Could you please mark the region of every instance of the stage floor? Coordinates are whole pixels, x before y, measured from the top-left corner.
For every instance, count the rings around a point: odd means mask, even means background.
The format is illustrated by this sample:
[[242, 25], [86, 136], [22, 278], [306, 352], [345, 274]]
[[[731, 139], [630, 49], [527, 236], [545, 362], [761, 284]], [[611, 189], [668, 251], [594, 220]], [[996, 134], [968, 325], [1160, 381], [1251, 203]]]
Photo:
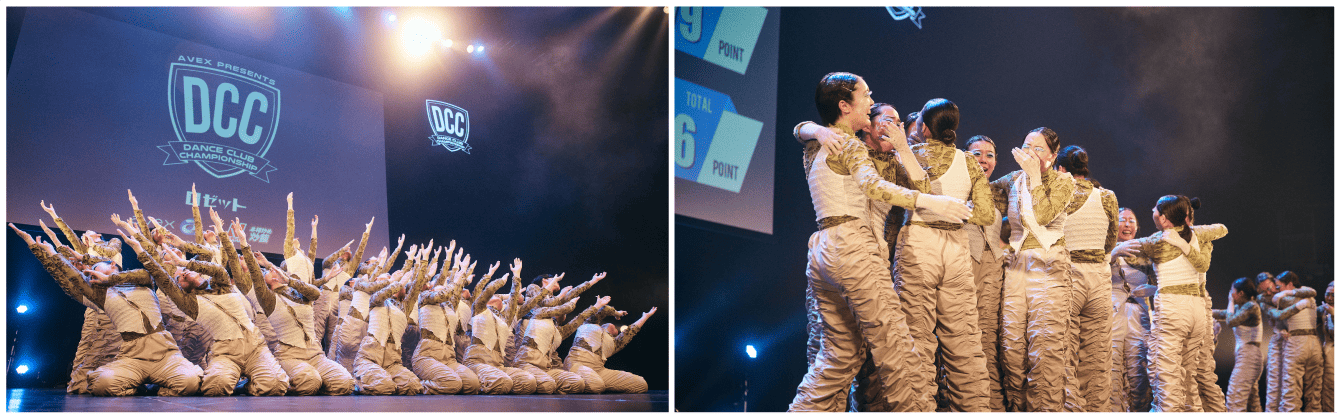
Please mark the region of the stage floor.
[[360, 395], [336, 396], [310, 396], [254, 397], [243, 395], [224, 397], [163, 397], [159, 396], [111, 397], [94, 397], [86, 395], [67, 395], [63, 389], [10, 389], [7, 393], [7, 412], [292, 412], [625, 412], [664, 412], [669, 410], [667, 391], [652, 391], [642, 394], [560, 395], [502, 395], [498, 396], [476, 395], [364, 396]]

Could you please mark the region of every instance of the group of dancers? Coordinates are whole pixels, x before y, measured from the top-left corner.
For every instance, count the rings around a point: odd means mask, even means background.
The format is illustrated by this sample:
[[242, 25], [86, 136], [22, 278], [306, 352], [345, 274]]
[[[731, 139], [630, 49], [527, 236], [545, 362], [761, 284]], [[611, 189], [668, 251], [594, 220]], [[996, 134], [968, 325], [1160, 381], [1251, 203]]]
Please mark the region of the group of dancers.
[[[804, 148], [803, 162], [819, 228], [809, 239], [807, 300], [809, 368], [788, 410], [795, 411], [1249, 411], [1260, 408], [1257, 383], [1262, 372], [1263, 339], [1267, 338], [1267, 411], [1332, 411], [1332, 284], [1322, 305], [1315, 306], [1315, 290], [1302, 286], [1293, 272], [1236, 280], [1226, 310], [1216, 310], [1205, 286], [1214, 241], [1229, 233], [1225, 225], [1193, 223], [1200, 200], [1180, 195], [1161, 196], [1150, 211], [1159, 232], [1140, 238], [1134, 210], [1119, 207], [1116, 195], [1089, 177], [1088, 154], [1078, 146], [1061, 147], [1059, 136], [1046, 126], [1032, 130], [1011, 153], [1020, 169], [989, 182], [998, 155], [994, 140], [982, 135], [968, 139], [965, 150], [956, 149], [959, 108], [948, 99], [933, 99], [903, 122], [893, 105], [874, 102], [865, 79], [850, 73], [828, 73], [815, 89], [815, 102], [822, 124], [803, 122], [793, 132]], [[1234, 329], [1237, 361], [1226, 394], [1219, 391], [1213, 354], [1218, 319]]]
[[[294, 235], [293, 193], [289, 194], [283, 262], [276, 266], [251, 248], [240, 218], [227, 225], [212, 208], [209, 229], [202, 220], [193, 184], [194, 241], [186, 241], [143, 214], [133, 194], [128, 191], [135, 224], [110, 215], [121, 237], [107, 240], [91, 230], [78, 237], [56, 213], [53, 206], [41, 203], [70, 244], [63, 244], [56, 233], [39, 220], [48, 242], [9, 225], [21, 236], [49, 274], [68, 295], [87, 307], [67, 393], [118, 396], [138, 394], [226, 396], [241, 388], [251, 395], [346, 395], [626, 393], [646, 392], [648, 383], [638, 375], [605, 367], [607, 358], [624, 348], [657, 308], [651, 309], [630, 325], [617, 327], [612, 321], [627, 314], [608, 305], [611, 297], [598, 297], [591, 306], [578, 311], [579, 296], [606, 276], [601, 272], [579, 286], [558, 287], [564, 274], [538, 276], [524, 287], [521, 278], [522, 261], [515, 258], [502, 278], [492, 279], [500, 264], [496, 262], [476, 281], [476, 262], [453, 242], [445, 246], [411, 245], [402, 268], [391, 272], [405, 241], [403, 234], [395, 248], [361, 262], [373, 221], [368, 222], [356, 251], [351, 249], [353, 240], [323, 259], [319, 268], [310, 256], [316, 251], [318, 216], [313, 216], [311, 243], [305, 252]], [[144, 269], [122, 269], [122, 242], [131, 247]], [[557, 350], [570, 335], [575, 339], [564, 359]], [[510, 292], [496, 293], [511, 281]]]

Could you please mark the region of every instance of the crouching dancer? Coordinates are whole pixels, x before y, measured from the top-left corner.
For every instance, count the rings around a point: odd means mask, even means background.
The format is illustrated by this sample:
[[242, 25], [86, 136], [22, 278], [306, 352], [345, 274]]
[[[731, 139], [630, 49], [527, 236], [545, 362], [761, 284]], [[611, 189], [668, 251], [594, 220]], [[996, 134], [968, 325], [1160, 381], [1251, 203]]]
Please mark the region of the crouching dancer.
[[224, 268], [216, 264], [199, 261], [187, 261], [172, 248], [165, 246], [159, 248], [166, 264], [177, 267], [176, 281], [146, 252], [139, 241], [127, 238], [127, 242], [131, 245], [140, 261], [150, 273], [158, 286], [188, 318], [202, 324], [213, 341], [206, 359], [206, 368], [201, 387], [202, 394], [209, 396], [226, 396], [232, 394], [242, 374], [248, 377], [247, 391], [251, 396], [284, 395], [288, 387], [288, 378], [275, 360], [259, 330], [244, 307], [248, 302], [240, 293], [232, 291]]
[[613, 392], [618, 393], [644, 393], [648, 388], [645, 378], [628, 372], [605, 368], [606, 360], [612, 355], [623, 349], [639, 331], [648, 318], [658, 310], [654, 307], [633, 324], [622, 330], [618, 330], [613, 324], [607, 323], [603, 325], [598, 324], [608, 313], [613, 313], [614, 309], [607, 306], [577, 329], [575, 339], [565, 360], [566, 368], [582, 377], [586, 385], [586, 392], [591, 393]]
[[152, 283], [148, 272], [142, 269], [123, 271], [113, 262], [101, 262], [94, 265], [85, 275], [59, 256], [51, 245], [36, 241], [29, 235], [10, 224], [11, 228], [21, 236], [44, 267], [68, 295], [89, 308], [106, 313], [122, 339], [121, 350], [114, 360], [89, 372], [90, 390], [96, 396], [124, 396], [133, 394], [147, 382], [159, 385], [158, 395], [165, 396], [194, 395], [199, 389], [202, 370], [182, 357], [172, 338], [163, 327], [158, 303], [150, 287]]

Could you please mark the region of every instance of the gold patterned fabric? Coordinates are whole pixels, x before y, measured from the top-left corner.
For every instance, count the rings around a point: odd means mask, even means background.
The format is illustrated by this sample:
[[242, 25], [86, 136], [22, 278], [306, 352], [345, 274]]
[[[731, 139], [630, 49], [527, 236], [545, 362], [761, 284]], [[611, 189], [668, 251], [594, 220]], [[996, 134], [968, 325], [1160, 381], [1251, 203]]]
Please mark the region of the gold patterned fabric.
[[1162, 294], [1184, 295], [1202, 297], [1205, 291], [1205, 284], [1184, 284], [1182, 285], [1177, 285], [1160, 288], [1158, 292]]
[[819, 151], [823, 147], [816, 141], [807, 141], [803, 143], [804, 152], [803, 155], [804, 172], [809, 172], [812, 168], [815, 159]]
[[845, 215], [843, 216], [834, 216], [822, 218], [818, 222], [818, 230], [824, 230], [849, 221], [858, 220], [857, 216]]
[[[1043, 186], [1036, 186], [1029, 191], [1034, 202], [1033, 208], [1038, 224], [1042, 226], [1048, 224], [1065, 210], [1072, 197], [1073, 182], [1069, 176], [1063, 177], [1055, 170], [1044, 170], [1041, 174]], [[1017, 176], [1025, 175], [1023, 171], [1015, 170], [993, 181], [989, 185], [994, 206], [1002, 213], [1008, 213], [1007, 203], [1011, 197], [1012, 186]], [[1026, 237], [1021, 246], [1021, 251], [1036, 248], [1043, 248], [1035, 236], [1027, 230]], [[1055, 241], [1054, 246], [1060, 245], [1065, 247], [1065, 237]]]
[[909, 221], [908, 224], [917, 226], [921, 226], [939, 230], [952, 231], [956, 231], [961, 229], [963, 225], [958, 223], [954, 223], [941, 221], [923, 222], [925, 221]]
[[1295, 330], [1290, 330], [1289, 333], [1292, 336], [1311, 336], [1315, 334], [1315, 329], [1297, 329]]
[[1070, 258], [1073, 263], [1103, 263], [1105, 259], [1107, 252], [1100, 249], [1093, 249], [1091, 250], [1076, 250], [1070, 251]]

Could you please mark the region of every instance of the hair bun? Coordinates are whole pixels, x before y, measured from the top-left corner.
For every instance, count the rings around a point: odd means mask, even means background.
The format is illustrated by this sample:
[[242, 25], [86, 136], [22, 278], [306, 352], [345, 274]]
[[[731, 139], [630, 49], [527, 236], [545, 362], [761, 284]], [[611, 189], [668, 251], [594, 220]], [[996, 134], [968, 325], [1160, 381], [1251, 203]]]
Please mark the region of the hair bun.
[[1200, 199], [1196, 197], [1193, 197], [1189, 198], [1190, 205], [1193, 210], [1197, 210], [1200, 209]]
[[950, 143], [954, 143], [956, 140], [956, 131], [953, 129], [947, 129], [942, 132], [942, 137], [946, 142]]

